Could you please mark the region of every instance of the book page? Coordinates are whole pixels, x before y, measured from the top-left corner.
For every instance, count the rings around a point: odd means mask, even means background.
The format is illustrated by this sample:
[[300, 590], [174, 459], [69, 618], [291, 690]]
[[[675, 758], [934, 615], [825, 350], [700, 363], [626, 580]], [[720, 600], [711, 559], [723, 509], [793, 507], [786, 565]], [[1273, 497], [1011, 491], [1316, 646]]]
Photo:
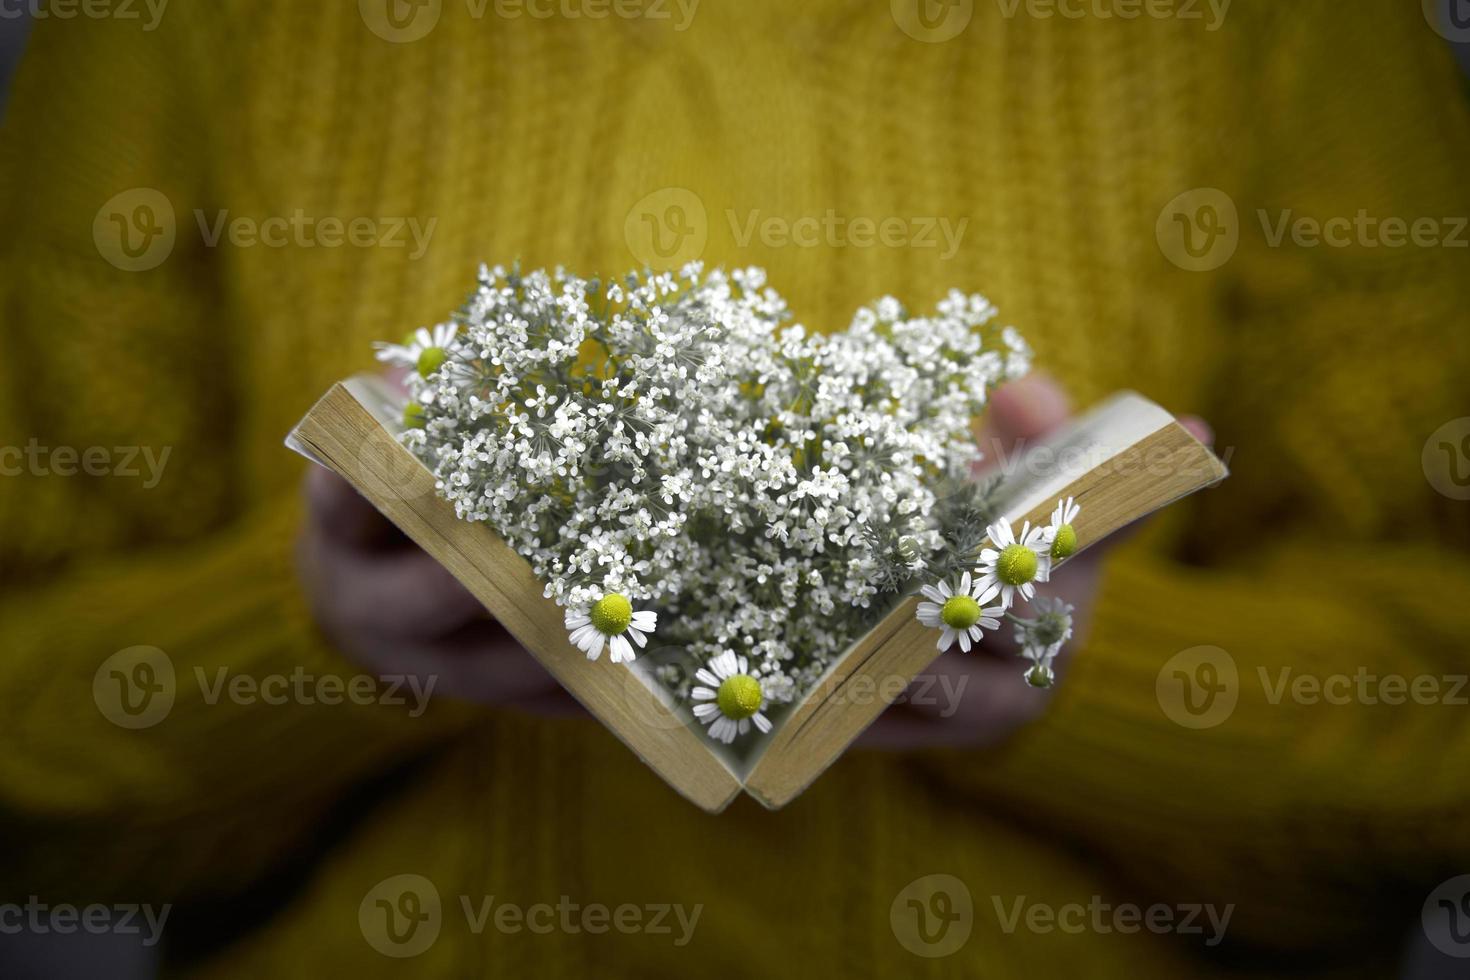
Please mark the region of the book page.
[[1134, 392], [1120, 392], [1052, 435], [999, 459], [1001, 481], [995, 494], [999, 514], [1017, 523], [1042, 504], [1054, 504], [1063, 491], [1086, 473], [1103, 467], [1126, 450], [1174, 421], [1172, 414]]

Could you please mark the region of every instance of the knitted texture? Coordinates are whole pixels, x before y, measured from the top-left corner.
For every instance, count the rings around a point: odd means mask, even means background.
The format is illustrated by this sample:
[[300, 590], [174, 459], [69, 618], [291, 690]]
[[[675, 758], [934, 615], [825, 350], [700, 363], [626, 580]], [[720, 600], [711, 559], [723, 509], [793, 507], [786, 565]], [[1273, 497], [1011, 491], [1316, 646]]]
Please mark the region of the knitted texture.
[[[1225, 951], [1354, 975], [1385, 976], [1408, 922], [1436, 881], [1469, 870], [1470, 736], [1462, 707], [1273, 703], [1268, 685], [1285, 666], [1300, 674], [1465, 674], [1470, 627], [1467, 505], [1434, 492], [1419, 463], [1428, 434], [1465, 411], [1470, 291], [1466, 249], [1273, 246], [1257, 216], [1466, 216], [1470, 125], [1454, 63], [1413, 2], [1236, 2], [1218, 31], [1182, 18], [1036, 18], [984, 2], [957, 38], [930, 44], [901, 31], [887, 2], [705, 0], [683, 32], [671, 20], [508, 17], [449, 1], [425, 38], [394, 44], [368, 28], [355, 3], [174, 1], [154, 31], [124, 19], [39, 21], [12, 93], [0, 145], [0, 446], [172, 447], [161, 481], [26, 473], [0, 480], [0, 811], [9, 827], [4, 892], [69, 900], [178, 901], [236, 941], [225, 953], [183, 948], [201, 975], [313, 976], [402, 965], [421, 976], [698, 975], [736, 962], [750, 975], [1209, 976], [1227, 970], [1196, 936], [1002, 929], [1014, 903], [1234, 903]], [[888, 292], [925, 307], [951, 285], [987, 292], [1081, 405], [1124, 386], [1212, 421], [1235, 474], [1227, 484], [1173, 509], [1111, 559], [1091, 628], [1047, 714], [997, 751], [849, 752], [799, 802], [774, 815], [743, 799], [718, 818], [695, 812], [590, 719], [548, 721], [436, 702], [422, 718], [388, 707], [210, 704], [193, 672], [354, 674], [315, 632], [291, 570], [301, 464], [280, 439], [330, 382], [371, 366], [369, 343], [442, 318], [463, 298], [482, 259], [616, 274], [647, 259], [644, 229], [703, 233], [706, 263], [764, 266], [809, 327], [841, 328], [857, 304]], [[473, 931], [461, 901], [704, 904], [691, 943], [649, 934]], [[165, 650], [183, 679], [167, 720], [141, 732], [113, 726], [92, 701], [93, 674], [111, 653], [140, 643]], [[418, 958], [395, 965], [364, 941], [358, 906], [377, 882], [405, 872], [428, 877], [444, 905], [440, 938]], [[903, 886], [933, 872], [958, 876], [974, 895], [975, 935], [950, 959], [914, 957], [889, 922]], [[1155, 229], [1166, 202], [1196, 187], [1221, 188], [1239, 207], [1240, 247], [1220, 269], [1191, 273], [1166, 259]], [[401, 247], [209, 244], [219, 219], [290, 217], [435, 222], [422, 256], [405, 226]], [[1202, 644], [1229, 651], [1241, 681], [1229, 721], [1202, 731], [1173, 724], [1160, 708], [1155, 682], [1171, 656]], [[123, 272], [100, 254], [93, 224], [105, 202], [135, 187], [161, 192], [175, 212], [174, 249], [155, 269]], [[899, 218], [905, 241], [865, 242], [856, 219]], [[821, 229], [795, 243], [778, 230], [809, 216]], [[206, 905], [249, 888], [260, 903]]]

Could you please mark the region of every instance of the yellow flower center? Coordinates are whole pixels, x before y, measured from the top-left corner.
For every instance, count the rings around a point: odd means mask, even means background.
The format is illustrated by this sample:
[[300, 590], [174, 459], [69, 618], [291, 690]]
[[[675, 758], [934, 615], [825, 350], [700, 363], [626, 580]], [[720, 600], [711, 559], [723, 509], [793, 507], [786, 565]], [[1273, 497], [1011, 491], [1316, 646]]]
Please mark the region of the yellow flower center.
[[411, 402], [404, 407], [402, 419], [403, 427], [408, 428], [424, 427], [426, 421], [423, 407], [417, 403]]
[[728, 719], [739, 720], [749, 718], [759, 710], [762, 700], [762, 691], [759, 681], [750, 675], [738, 674], [725, 679], [717, 690], [716, 701], [718, 708]]
[[621, 594], [611, 593], [594, 603], [589, 614], [592, 625], [601, 633], [607, 636], [615, 636], [621, 634], [630, 625], [632, 617], [632, 608], [628, 599]]
[[428, 347], [421, 352], [416, 363], [416, 370], [421, 376], [426, 378], [433, 374], [447, 359], [448, 355], [446, 350], [441, 347]]
[[1051, 550], [1052, 557], [1057, 560], [1061, 560], [1071, 556], [1077, 551], [1078, 544], [1077, 535], [1073, 525], [1067, 523], [1058, 528]]
[[1031, 582], [1038, 571], [1038, 556], [1034, 551], [1020, 544], [1011, 544], [1001, 551], [996, 564], [996, 575], [1005, 585], [1018, 586]]
[[959, 595], [950, 598], [945, 602], [941, 610], [941, 618], [946, 625], [957, 630], [967, 629], [975, 624], [981, 618], [981, 609], [977, 602], [968, 595]]
[[1030, 686], [1037, 688], [1050, 688], [1054, 682], [1055, 678], [1053, 670], [1048, 666], [1037, 664], [1032, 667], [1026, 672], [1025, 679]]

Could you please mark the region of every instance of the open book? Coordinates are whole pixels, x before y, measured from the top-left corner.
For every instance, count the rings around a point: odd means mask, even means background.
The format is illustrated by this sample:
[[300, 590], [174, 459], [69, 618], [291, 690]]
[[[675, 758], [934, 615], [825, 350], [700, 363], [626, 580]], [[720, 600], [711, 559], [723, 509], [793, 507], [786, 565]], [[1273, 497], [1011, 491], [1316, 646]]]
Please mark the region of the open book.
[[[640, 659], [625, 665], [590, 660], [569, 642], [561, 607], [547, 597], [529, 564], [483, 523], [459, 520], [452, 505], [437, 495], [433, 474], [398, 440], [403, 399], [378, 377], [360, 376], [332, 386], [291, 433], [286, 445], [340, 474], [393, 523], [456, 576], [487, 609], [587, 709], [683, 796], [707, 811], [720, 812], [742, 789], [771, 809], [786, 805], [810, 785], [937, 655], [934, 632], [915, 619], [916, 598], [907, 598], [837, 659], [807, 695], [774, 718], [775, 729], [756, 752], [744, 756], [711, 742], [695, 719], [667, 693]], [[1175, 500], [1226, 477], [1226, 467], [1165, 410], [1134, 393], [1118, 394], [1051, 438], [1002, 463], [999, 513], [1014, 522], [1044, 523], [1059, 498], [1075, 497], [1082, 510], [1075, 525], [1081, 549]]]

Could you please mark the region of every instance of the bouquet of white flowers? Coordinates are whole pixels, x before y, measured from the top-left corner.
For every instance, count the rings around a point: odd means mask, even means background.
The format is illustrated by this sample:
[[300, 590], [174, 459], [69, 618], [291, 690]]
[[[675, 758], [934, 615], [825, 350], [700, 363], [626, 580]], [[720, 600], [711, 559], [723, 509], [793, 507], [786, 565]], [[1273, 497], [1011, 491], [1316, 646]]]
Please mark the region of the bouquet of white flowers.
[[1076, 549], [1076, 503], [1060, 500], [1049, 526], [1015, 528], [994, 516], [990, 484], [971, 478], [980, 454], [970, 429], [992, 386], [1028, 371], [1031, 353], [1015, 329], [995, 325], [996, 310], [984, 297], [952, 291], [930, 315], [913, 317], [891, 297], [859, 310], [847, 331], [824, 336], [790, 324], [787, 306], [758, 269], [706, 272], [695, 263], [675, 274], [635, 274], [607, 283], [555, 272], [481, 268], [477, 289], [454, 320], [379, 347], [379, 359], [410, 368], [405, 443], [434, 473], [439, 491], [465, 520], [488, 522], [532, 567], [564, 612], [570, 641], [595, 660], [607, 648], [614, 663], [650, 656], [657, 676], [721, 742], [770, 726], [767, 713], [802, 697], [836, 659], [906, 593], [921, 587], [920, 621], [938, 630], [937, 648], [970, 650], [983, 634], [1012, 619], [1034, 685], [1051, 684], [1051, 662], [1070, 633], [1070, 607], [1038, 601], [1031, 619], [1010, 611]]

